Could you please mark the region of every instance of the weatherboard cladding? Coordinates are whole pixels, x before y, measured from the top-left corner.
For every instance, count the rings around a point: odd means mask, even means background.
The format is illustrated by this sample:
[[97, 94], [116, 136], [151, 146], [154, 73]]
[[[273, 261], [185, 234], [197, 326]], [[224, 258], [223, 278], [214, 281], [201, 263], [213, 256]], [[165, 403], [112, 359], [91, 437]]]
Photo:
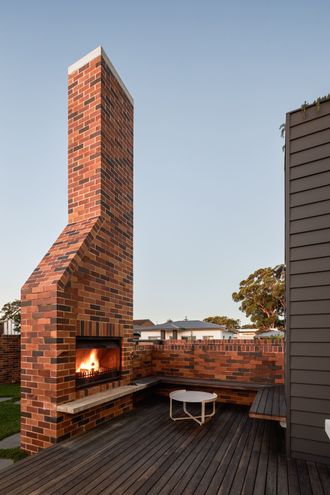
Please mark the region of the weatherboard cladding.
[[324, 420], [330, 417], [330, 101], [319, 104], [319, 108], [315, 105], [287, 114], [286, 127], [286, 158], [285, 162], [286, 182], [286, 252], [287, 274], [287, 334], [286, 385], [288, 412], [287, 445], [289, 453], [294, 457], [318, 460], [330, 463], [330, 441], [324, 432]]

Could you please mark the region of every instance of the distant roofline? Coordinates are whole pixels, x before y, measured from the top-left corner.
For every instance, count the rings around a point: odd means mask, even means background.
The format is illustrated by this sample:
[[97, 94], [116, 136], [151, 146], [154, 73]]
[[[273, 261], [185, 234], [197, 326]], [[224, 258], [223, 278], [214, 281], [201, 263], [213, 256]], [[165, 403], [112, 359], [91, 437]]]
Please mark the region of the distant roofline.
[[[209, 330], [210, 332], [213, 330], [221, 330], [224, 332], [236, 333], [236, 331], [234, 330], [229, 330], [226, 328], [206, 328], [208, 327], [202, 328], [163, 328], [145, 327], [141, 327], [138, 325], [134, 325], [135, 328], [141, 330], [141, 332], [149, 332], [163, 330], [166, 332], [173, 332], [171, 331], [176, 330], [179, 332], [187, 332], [191, 331], [198, 332], [202, 330]], [[157, 327], [157, 325], [154, 326]]]
[[[181, 320], [175, 321], [167, 322], [150, 326], [144, 326], [134, 325], [135, 328], [143, 332], [154, 331], [171, 331], [175, 330], [179, 333], [186, 331], [192, 331], [197, 332], [203, 330], [213, 331], [214, 330], [220, 330], [224, 332], [234, 333], [233, 334], [237, 333], [237, 330], [228, 329], [225, 325], [220, 325], [200, 320]], [[193, 323], [197, 322], [201, 325], [199, 326], [189, 326], [189, 323]], [[185, 324], [185, 326], [182, 325]]]
[[68, 68], [68, 75], [76, 71], [85, 65], [99, 56], [102, 56], [109, 68], [112, 73], [122, 88], [132, 105], [134, 104], [134, 100], [132, 96], [123, 82], [115, 68], [104, 50], [102, 46], [99, 46], [93, 50], [72, 64]]

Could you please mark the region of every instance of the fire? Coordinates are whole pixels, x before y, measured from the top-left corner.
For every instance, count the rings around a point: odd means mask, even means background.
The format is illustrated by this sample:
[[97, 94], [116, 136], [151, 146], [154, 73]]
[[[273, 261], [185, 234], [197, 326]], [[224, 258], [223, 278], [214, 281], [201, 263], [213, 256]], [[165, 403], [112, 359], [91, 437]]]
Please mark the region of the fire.
[[92, 349], [86, 357], [85, 355], [83, 359], [77, 366], [76, 372], [85, 373], [89, 373], [98, 372], [100, 368], [100, 365], [96, 349]]

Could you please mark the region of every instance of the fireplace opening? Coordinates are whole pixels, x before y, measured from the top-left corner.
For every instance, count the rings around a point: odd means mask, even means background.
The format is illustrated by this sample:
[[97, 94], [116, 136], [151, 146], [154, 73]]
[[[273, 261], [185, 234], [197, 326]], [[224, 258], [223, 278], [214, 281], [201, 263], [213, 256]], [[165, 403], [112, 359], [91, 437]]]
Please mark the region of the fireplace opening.
[[85, 387], [96, 384], [120, 379], [121, 365], [121, 341], [119, 338], [105, 337], [77, 337], [76, 342], [76, 384], [77, 388]]

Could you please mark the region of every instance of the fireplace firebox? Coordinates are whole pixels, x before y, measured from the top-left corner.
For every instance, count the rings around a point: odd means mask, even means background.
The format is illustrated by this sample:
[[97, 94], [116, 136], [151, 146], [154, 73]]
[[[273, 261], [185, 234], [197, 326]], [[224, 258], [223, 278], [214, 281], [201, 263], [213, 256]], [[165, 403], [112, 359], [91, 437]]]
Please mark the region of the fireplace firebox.
[[109, 381], [119, 380], [121, 372], [121, 339], [110, 337], [76, 337], [76, 387], [80, 388]]

